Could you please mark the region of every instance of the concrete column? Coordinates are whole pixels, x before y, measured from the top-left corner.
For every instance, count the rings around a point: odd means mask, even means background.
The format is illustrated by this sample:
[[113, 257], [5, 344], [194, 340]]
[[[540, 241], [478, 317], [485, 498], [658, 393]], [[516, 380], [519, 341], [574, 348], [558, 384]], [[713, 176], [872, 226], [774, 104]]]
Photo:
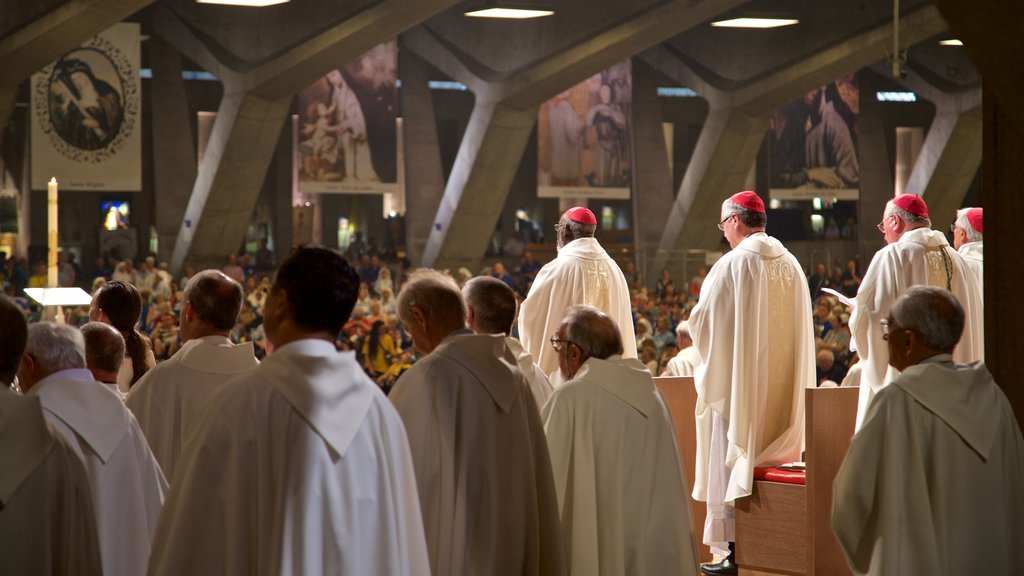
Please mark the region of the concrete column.
[[169, 261], [172, 257], [177, 237], [197, 172], [195, 139], [191, 127], [185, 83], [182, 77], [181, 56], [172, 46], [160, 37], [156, 36], [150, 39], [150, 60], [153, 73], [151, 96], [151, 110], [153, 126], [153, 163], [155, 198], [155, 223], [159, 241], [158, 258], [162, 261]]
[[[929, 205], [929, 211], [936, 229], [940, 229], [947, 222], [955, 220], [955, 210], [962, 206], [965, 195], [981, 165], [982, 157], [982, 110], [980, 106], [966, 112], [940, 111], [931, 127], [918, 160], [919, 165], [926, 150], [929, 154], [928, 163], [922, 166], [922, 173], [930, 166], [931, 173], [926, 186], [920, 193]], [[918, 171], [916, 164], [910, 178], [912, 182]], [[937, 136], [932, 140], [933, 130]]]
[[[893, 197], [895, 177], [890, 160], [890, 154], [895, 138], [895, 132], [887, 124], [881, 104], [874, 98], [862, 98], [860, 104], [859, 156], [861, 168], [860, 195], [858, 205], [858, 248], [862, 257], [861, 268], [865, 270], [875, 252], [885, 245], [883, 236], [875, 225], [881, 221], [885, 204]], [[860, 90], [862, 95], [873, 95], [877, 90], [878, 75], [870, 74], [861, 74]]]
[[402, 81], [401, 96], [405, 150], [406, 236], [406, 245], [410, 262], [419, 264], [432, 229], [437, 208], [444, 194], [445, 184], [440, 155], [435, 114], [429, 87], [429, 69], [427, 64], [413, 52], [405, 50], [400, 53], [400, 68]]

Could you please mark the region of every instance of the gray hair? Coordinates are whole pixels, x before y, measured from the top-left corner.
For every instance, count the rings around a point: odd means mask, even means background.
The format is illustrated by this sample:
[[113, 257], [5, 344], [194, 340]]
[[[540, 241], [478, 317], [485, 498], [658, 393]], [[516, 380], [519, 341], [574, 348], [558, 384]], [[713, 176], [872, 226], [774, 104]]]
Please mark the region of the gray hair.
[[85, 344], [86, 366], [91, 369], [96, 369], [111, 372], [118, 372], [125, 356], [125, 342], [121, 333], [111, 326], [101, 322], [88, 322], [80, 328]]
[[466, 304], [474, 309], [474, 316], [477, 328], [488, 334], [509, 334], [515, 319], [517, 305], [514, 291], [500, 279], [487, 276], [482, 276], [471, 279], [464, 285], [462, 291]]
[[72, 326], [44, 322], [29, 325], [26, 354], [30, 354], [33, 358], [39, 371], [46, 375], [69, 369], [81, 369], [86, 367], [84, 339], [80, 331]]
[[736, 215], [740, 222], [749, 228], [766, 228], [767, 214], [758, 212], [742, 207], [728, 198], [723, 205], [725, 210]]
[[894, 204], [891, 200], [887, 202], [883, 215], [883, 219], [892, 216], [893, 214], [897, 215], [899, 219], [909, 224], [931, 227], [931, 222], [929, 218], [916, 215], [900, 208]]
[[223, 331], [230, 330], [235, 327], [245, 296], [242, 286], [219, 270], [209, 269], [193, 275], [186, 285], [183, 292], [183, 300], [191, 306], [200, 320], [218, 330]]
[[967, 214], [971, 207], [958, 209], [955, 224], [955, 226], [965, 231], [967, 242], [979, 242], [983, 241], [983, 234], [972, 227], [968, 219]]
[[567, 316], [563, 321], [566, 325], [565, 335], [567, 340], [579, 347], [588, 358], [606, 359], [613, 355], [620, 355], [624, 352], [620, 331], [612, 318], [593, 306], [581, 305], [569, 307]]
[[462, 294], [456, 282], [449, 276], [433, 269], [422, 268], [412, 272], [400, 291], [397, 300], [397, 311], [400, 319], [407, 324], [411, 318], [411, 310], [415, 305], [430, 321], [445, 320], [457, 321], [461, 325], [465, 324], [466, 312]]
[[594, 237], [597, 226], [596, 224], [586, 224], [574, 221], [567, 216], [563, 215], [560, 222], [564, 227], [568, 228], [573, 239], [588, 237]]
[[896, 302], [891, 310], [892, 317], [898, 326], [918, 333], [926, 345], [933, 349], [945, 352], [951, 352], [959, 341], [963, 332], [965, 323], [965, 314], [963, 308], [954, 295], [945, 289], [931, 286], [916, 286], [907, 290]]

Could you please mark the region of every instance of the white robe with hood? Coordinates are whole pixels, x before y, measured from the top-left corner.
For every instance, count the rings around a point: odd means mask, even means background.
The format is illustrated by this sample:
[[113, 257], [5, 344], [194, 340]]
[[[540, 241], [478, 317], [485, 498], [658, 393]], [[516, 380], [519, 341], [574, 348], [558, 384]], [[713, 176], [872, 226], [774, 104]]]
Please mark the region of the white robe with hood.
[[389, 396], [405, 423], [417, 477], [432, 574], [439, 575], [475, 574], [493, 576], [559, 575], [564, 572], [558, 524], [558, 510], [547, 447], [538, 409], [531, 392], [503, 335], [476, 335], [460, 329], [445, 338], [432, 352], [418, 361], [400, 378]]
[[629, 290], [624, 274], [595, 238], [579, 238], [566, 244], [559, 250], [556, 258], [544, 265], [535, 278], [528, 296], [520, 305], [519, 322], [520, 340], [544, 373], [550, 376], [559, 370], [557, 357], [549, 341], [555, 334], [569, 307], [575, 305], [591, 305], [607, 313], [616, 323], [622, 336], [624, 357], [637, 358]]
[[[714, 264], [702, 285], [699, 300], [689, 318], [690, 334], [702, 361], [695, 372], [697, 453], [693, 498], [713, 506], [727, 505], [752, 493], [754, 468], [800, 460], [804, 435], [804, 389], [815, 387], [815, 350], [809, 290], [799, 262], [779, 241], [761, 232], [750, 235]], [[709, 485], [709, 473], [721, 469], [724, 460], [725, 471], [714, 487]], [[726, 438], [712, 435], [716, 418]], [[712, 445], [721, 445], [723, 453], [713, 453]], [[705, 531], [705, 543], [712, 544], [709, 532]], [[715, 547], [725, 544], [716, 540]]]
[[84, 463], [89, 477], [99, 536], [103, 569], [105, 576], [134, 576], [145, 572], [156, 527], [168, 485], [137, 423], [120, 398], [105, 385], [94, 380], [90, 371], [85, 369], [69, 369], [52, 374], [33, 385], [28, 394], [39, 397], [47, 419], [64, 437]]
[[235, 376], [255, 370], [259, 365], [251, 342], [236, 345], [224, 336], [208, 336], [189, 340], [168, 360], [149, 370], [128, 393], [126, 403], [135, 416], [167, 478], [172, 479], [175, 466], [188, 436], [209, 400], [221, 386]]
[[887, 317], [895, 301], [909, 288], [915, 286], [933, 286], [946, 288], [948, 275], [948, 285], [963, 307], [966, 315], [964, 332], [953, 354], [954, 361], [966, 363], [984, 359], [982, 297], [961, 256], [949, 246], [943, 233], [926, 228], [918, 228], [904, 233], [898, 241], [887, 245], [875, 253], [858, 289], [855, 306], [850, 317], [851, 345], [858, 353], [862, 367], [856, 429], [861, 427], [871, 401], [877, 393], [893, 379], [898, 372], [889, 366], [888, 346], [882, 336], [881, 321]]
[[352, 352], [338, 353], [330, 342], [305, 338], [280, 347], [253, 372], [241, 376], [224, 386], [210, 401], [181, 455], [159, 526], [149, 570], [150, 576], [193, 574], [302, 575], [312, 574], [383, 575], [430, 575], [413, 473], [402, 423], [379, 389], [363, 372]]
[[87, 473], [81, 461], [61, 435], [46, 424], [38, 397], [21, 396], [0, 387], [0, 515], [0, 567], [5, 574], [37, 574], [98, 576], [103, 573], [95, 518]]
[[1024, 574], [1024, 442], [1011, 405], [984, 365], [953, 365], [950, 355], [939, 355], [906, 369], [875, 397], [860, 431], [856, 434], [834, 483], [832, 527], [854, 574], [956, 576], [967, 574]]
[[656, 389], [651, 375], [640, 361], [613, 356], [605, 360], [589, 358], [571, 379], [556, 390], [542, 412], [559, 502], [563, 543], [570, 574], [581, 576], [695, 575], [697, 562], [686, 482], [672, 418], [660, 392]]

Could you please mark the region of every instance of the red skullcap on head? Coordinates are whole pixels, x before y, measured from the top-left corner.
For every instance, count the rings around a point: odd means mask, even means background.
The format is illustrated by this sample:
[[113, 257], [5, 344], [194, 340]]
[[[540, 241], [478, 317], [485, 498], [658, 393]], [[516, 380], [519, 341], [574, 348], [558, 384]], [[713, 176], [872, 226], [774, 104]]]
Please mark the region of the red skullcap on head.
[[764, 214], [766, 213], [763, 201], [760, 198], [754, 191], [744, 191], [735, 194], [729, 198], [730, 200], [737, 205], [741, 207], [757, 213]]
[[596, 225], [597, 221], [595, 215], [588, 209], [584, 207], [573, 207], [565, 212], [565, 215], [572, 221], [586, 225]]
[[966, 212], [967, 219], [971, 227], [979, 233], [983, 233], [983, 208], [971, 208]]
[[896, 206], [901, 209], [922, 218], [928, 218], [928, 209], [926, 203], [918, 195], [906, 193], [908, 194], [901, 194], [893, 198], [892, 202]]

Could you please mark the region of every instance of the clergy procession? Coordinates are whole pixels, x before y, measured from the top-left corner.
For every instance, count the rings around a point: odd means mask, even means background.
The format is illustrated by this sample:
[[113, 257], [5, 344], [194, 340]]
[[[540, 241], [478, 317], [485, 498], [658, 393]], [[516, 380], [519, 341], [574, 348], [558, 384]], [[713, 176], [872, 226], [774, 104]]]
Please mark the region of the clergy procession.
[[[1022, 574], [1024, 566], [1024, 442], [1011, 405], [984, 365], [982, 209], [969, 207], [954, 214], [952, 247], [933, 227], [925, 200], [913, 194], [897, 194], [880, 209], [885, 246], [875, 254], [844, 305], [815, 292], [799, 260], [772, 234], [765, 203], [757, 192], [741, 191], [722, 200], [718, 224], [725, 251], [671, 306], [672, 279], [665, 273], [654, 298], [601, 247], [596, 214], [581, 205], [564, 211], [556, 226], [556, 257], [534, 270], [523, 302], [502, 271], [457, 281], [449, 272], [425, 268], [403, 271], [380, 292], [397, 290], [388, 321], [378, 299], [368, 306], [366, 268], [325, 247], [298, 246], [260, 289], [237, 264], [190, 274], [177, 298], [177, 351], [158, 363], [152, 353], [157, 335], [140, 333], [146, 303], [133, 283], [110, 280], [95, 290], [85, 325], [31, 320], [15, 298], [0, 301], [0, 574], [55, 574], [650, 575], [741, 574], [744, 545], [737, 519], [756, 495], [758, 470], [803, 462], [810, 432], [805, 426], [805, 392], [820, 386], [859, 387], [852, 442], [835, 482], [830, 519], [851, 574]], [[694, 413], [674, 415], [658, 375], [693, 377]], [[821, 377], [824, 354], [850, 372], [838, 382]], [[256, 313], [263, 339], [240, 338], [238, 327]], [[695, 436], [695, 458], [687, 461], [679, 438]], [[703, 526], [694, 516], [692, 502], [707, 508]], [[377, 353], [401, 368], [374, 366]], [[664, 358], [650, 358], [660, 344]]]

